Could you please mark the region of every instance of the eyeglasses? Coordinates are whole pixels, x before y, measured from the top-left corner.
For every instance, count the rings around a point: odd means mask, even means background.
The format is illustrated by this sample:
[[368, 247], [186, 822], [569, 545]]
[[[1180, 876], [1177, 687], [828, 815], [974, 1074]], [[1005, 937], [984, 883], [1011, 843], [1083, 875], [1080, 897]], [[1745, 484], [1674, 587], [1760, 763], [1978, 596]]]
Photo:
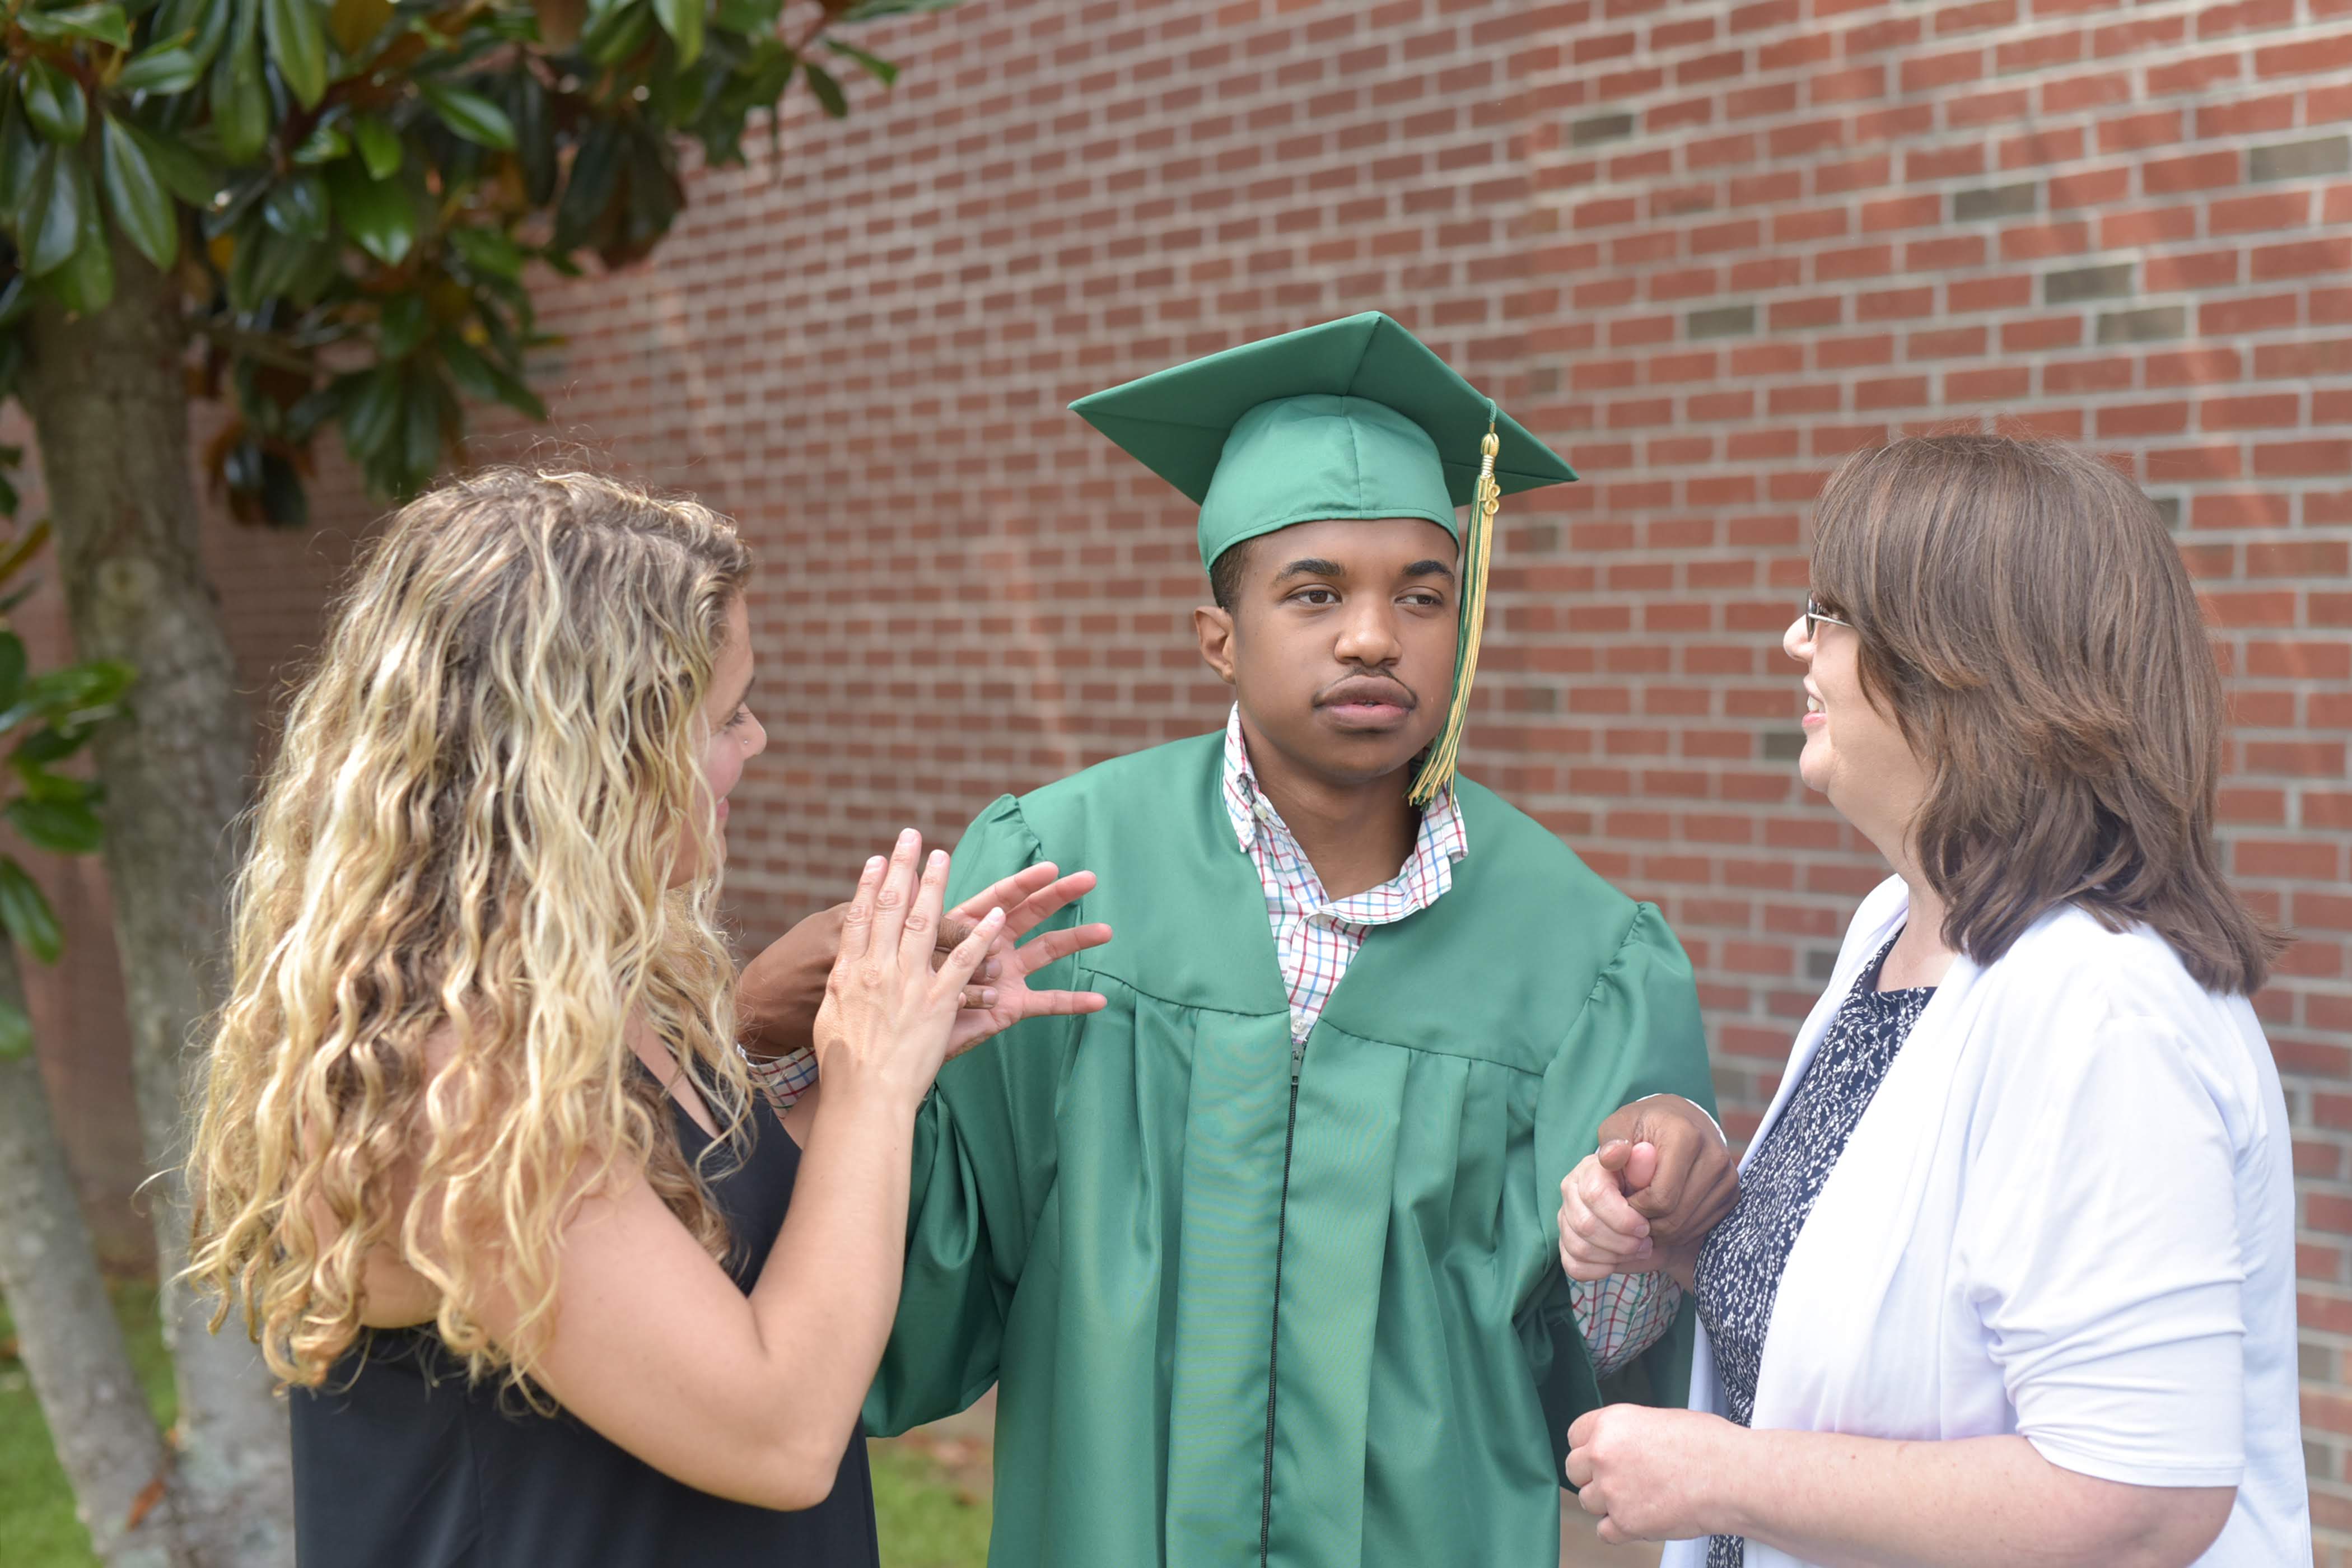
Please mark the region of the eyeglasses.
[[1802, 614], [1805, 626], [1805, 639], [1809, 642], [1815, 640], [1817, 634], [1817, 623], [1824, 622], [1855, 629], [1851, 622], [1828, 613], [1822, 609], [1815, 599], [1808, 596]]

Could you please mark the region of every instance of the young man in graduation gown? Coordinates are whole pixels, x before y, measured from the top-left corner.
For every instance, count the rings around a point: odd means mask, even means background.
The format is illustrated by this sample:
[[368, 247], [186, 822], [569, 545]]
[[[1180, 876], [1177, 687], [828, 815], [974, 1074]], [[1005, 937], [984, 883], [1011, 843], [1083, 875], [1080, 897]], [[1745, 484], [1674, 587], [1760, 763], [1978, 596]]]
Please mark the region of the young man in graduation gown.
[[[1103, 1012], [1024, 1023], [946, 1068], [919, 1124], [904, 1298], [866, 1419], [884, 1434], [956, 1412], [999, 1385], [992, 1561], [1008, 1568], [1539, 1568], [1555, 1563], [1566, 1428], [1603, 1397], [1680, 1401], [1689, 1357], [1688, 1318], [1663, 1276], [1621, 1278], [1609, 1296], [1564, 1277], [1554, 1236], [1562, 1180], [1621, 1106], [1613, 1134], [1656, 1139], [1690, 1205], [1722, 1205], [1729, 1161], [1704, 1111], [1710, 1086], [1691, 968], [1656, 910], [1615, 892], [1546, 829], [1452, 769], [1481, 617], [1491, 505], [1480, 457], [1502, 491], [1574, 479], [1568, 467], [1387, 317], [1370, 313], [1240, 348], [1081, 400], [1075, 410], [1202, 505], [1198, 535], [1219, 603], [1196, 614], [1202, 654], [1237, 694], [1223, 731], [1117, 760], [982, 812], [955, 850], [958, 898], [1044, 861], [1097, 872], [1100, 884], [1063, 918], [1108, 922], [1116, 937], [1038, 978], [1108, 997]], [[1683, 1211], [1661, 1219], [1661, 1233], [1713, 1218]]]

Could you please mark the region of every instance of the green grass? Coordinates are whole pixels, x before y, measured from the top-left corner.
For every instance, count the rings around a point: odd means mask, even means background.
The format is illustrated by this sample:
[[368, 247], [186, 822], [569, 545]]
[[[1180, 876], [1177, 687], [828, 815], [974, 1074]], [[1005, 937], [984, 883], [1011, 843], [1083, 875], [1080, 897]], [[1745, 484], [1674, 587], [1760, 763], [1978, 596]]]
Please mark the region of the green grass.
[[[25, 1370], [16, 1357], [12, 1323], [0, 1305], [0, 1568], [97, 1568]], [[877, 1442], [871, 1448], [880, 1539], [886, 1568], [979, 1568], [985, 1563], [990, 1515], [985, 1483], [960, 1479], [919, 1447]], [[130, 1284], [116, 1290], [116, 1308], [129, 1338], [131, 1353], [161, 1422], [170, 1422], [173, 1405], [169, 1360], [162, 1344], [153, 1287]]]
[[[0, 1304], [0, 1568], [97, 1568], [63, 1472], [57, 1460], [26, 1372], [15, 1353], [14, 1328], [4, 1304]], [[126, 1332], [132, 1359], [161, 1423], [169, 1425], [174, 1406], [170, 1364], [162, 1344], [154, 1289], [149, 1284], [130, 1284], [116, 1288], [114, 1307]]]

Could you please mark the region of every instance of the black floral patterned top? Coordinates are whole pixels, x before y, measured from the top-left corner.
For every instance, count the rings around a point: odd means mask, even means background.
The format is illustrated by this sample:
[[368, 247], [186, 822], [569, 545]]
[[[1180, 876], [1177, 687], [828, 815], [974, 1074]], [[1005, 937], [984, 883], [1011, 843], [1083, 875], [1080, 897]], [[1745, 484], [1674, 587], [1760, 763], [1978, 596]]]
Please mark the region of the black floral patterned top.
[[[1891, 939], [1864, 971], [1828, 1026], [1819, 1048], [1778, 1120], [1742, 1173], [1739, 1201], [1703, 1246], [1696, 1273], [1696, 1309], [1712, 1342], [1717, 1371], [1732, 1420], [1750, 1425], [1763, 1346], [1785, 1262], [1823, 1185], [1911, 1029], [1935, 992], [1933, 987], [1877, 991], [1880, 971], [1894, 942]], [[1744, 1539], [1718, 1535], [1710, 1542], [1706, 1568], [1742, 1568]]]

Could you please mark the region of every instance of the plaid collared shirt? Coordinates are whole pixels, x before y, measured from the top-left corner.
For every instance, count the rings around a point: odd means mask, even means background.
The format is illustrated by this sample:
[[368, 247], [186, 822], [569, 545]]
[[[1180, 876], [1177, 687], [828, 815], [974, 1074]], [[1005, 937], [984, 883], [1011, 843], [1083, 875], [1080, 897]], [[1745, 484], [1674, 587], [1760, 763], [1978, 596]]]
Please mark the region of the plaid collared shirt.
[[[1396, 877], [1374, 889], [1339, 900], [1330, 899], [1297, 840], [1254, 780], [1237, 705], [1229, 716], [1224, 753], [1223, 798], [1238, 839], [1257, 869], [1290, 1005], [1294, 1067], [1301, 1060], [1307, 1039], [1372, 926], [1394, 923], [1429, 907], [1451, 889], [1454, 866], [1469, 853], [1464, 819], [1450, 788], [1425, 807], [1412, 852]], [[1606, 1376], [1650, 1348], [1670, 1327], [1680, 1306], [1681, 1290], [1668, 1276], [1662, 1274], [1614, 1275], [1595, 1283], [1571, 1281], [1571, 1306], [1599, 1374]]]

